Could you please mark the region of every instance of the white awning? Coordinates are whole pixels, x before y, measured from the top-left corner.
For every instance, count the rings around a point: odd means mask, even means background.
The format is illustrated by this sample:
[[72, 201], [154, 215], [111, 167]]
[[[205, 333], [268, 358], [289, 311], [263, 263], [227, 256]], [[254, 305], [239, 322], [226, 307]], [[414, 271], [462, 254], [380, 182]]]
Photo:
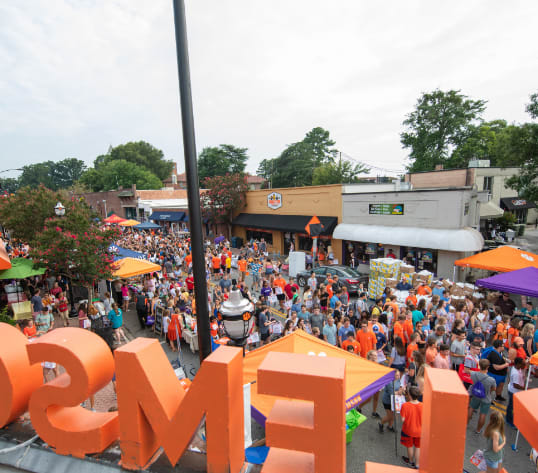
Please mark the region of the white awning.
[[406, 246], [419, 248], [463, 252], [481, 251], [484, 244], [483, 236], [476, 230], [468, 227], [460, 229], [439, 229], [374, 225], [358, 224], [338, 224], [333, 233], [333, 238], [342, 240], [389, 244], [397, 246]]
[[493, 218], [502, 217], [504, 213], [503, 209], [502, 209], [492, 201], [488, 201], [487, 203], [480, 203], [480, 218]]

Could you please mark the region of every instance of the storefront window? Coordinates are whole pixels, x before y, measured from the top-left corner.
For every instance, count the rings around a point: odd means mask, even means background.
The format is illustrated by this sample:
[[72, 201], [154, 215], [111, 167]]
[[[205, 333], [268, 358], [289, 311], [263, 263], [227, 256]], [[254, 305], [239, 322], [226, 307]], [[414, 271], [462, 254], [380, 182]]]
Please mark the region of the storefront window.
[[[298, 250], [300, 251], [311, 252], [313, 244], [313, 239], [306, 234], [299, 234], [298, 243]], [[326, 250], [331, 244], [331, 238], [322, 236], [318, 238], [318, 249]]]
[[246, 237], [248, 242], [252, 239], [260, 241], [263, 238], [268, 245], [272, 245], [273, 243], [273, 235], [271, 232], [267, 232], [259, 230], [246, 230]]
[[416, 270], [419, 271], [426, 270], [435, 274], [437, 273], [437, 269], [438, 251], [434, 249], [420, 249], [409, 247], [400, 247], [400, 258], [409, 264], [415, 266]]
[[375, 243], [368, 243], [358, 242], [344, 241], [345, 255], [345, 264], [350, 265], [352, 255], [354, 255], [358, 264], [369, 264], [370, 259], [380, 258], [384, 256], [385, 249], [383, 245]]

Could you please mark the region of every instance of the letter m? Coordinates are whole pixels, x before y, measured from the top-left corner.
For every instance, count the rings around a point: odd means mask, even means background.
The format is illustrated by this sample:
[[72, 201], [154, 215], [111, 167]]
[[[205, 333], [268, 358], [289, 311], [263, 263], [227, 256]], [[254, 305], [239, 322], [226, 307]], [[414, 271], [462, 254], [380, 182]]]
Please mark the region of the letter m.
[[183, 390], [168, 359], [157, 340], [144, 338], [138, 338], [115, 351], [122, 465], [126, 469], [143, 469], [161, 445], [171, 464], [175, 465], [191, 441], [205, 415], [206, 419], [207, 454], [207, 472], [212, 473], [235, 473], [240, 471], [244, 457], [243, 395], [242, 352], [239, 348], [220, 347], [204, 361], [187, 393]]

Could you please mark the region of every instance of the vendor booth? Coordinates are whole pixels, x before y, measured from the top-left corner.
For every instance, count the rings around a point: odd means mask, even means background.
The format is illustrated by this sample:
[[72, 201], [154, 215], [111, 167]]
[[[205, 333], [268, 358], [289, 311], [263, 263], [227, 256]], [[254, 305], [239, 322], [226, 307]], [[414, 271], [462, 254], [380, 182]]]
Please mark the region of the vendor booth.
[[350, 410], [373, 395], [394, 379], [394, 370], [383, 365], [366, 360], [321, 340], [301, 330], [297, 330], [291, 334], [246, 354], [243, 365], [243, 376], [244, 384], [251, 383], [251, 405], [252, 415], [259, 424], [263, 426], [274, 404], [278, 397], [258, 394], [257, 389], [257, 369], [268, 353], [273, 351], [290, 353], [309, 354], [313, 356], [325, 356], [342, 358], [346, 360], [346, 410]]
[[116, 278], [128, 278], [145, 274], [155, 272], [161, 271], [161, 266], [157, 264], [152, 263], [146, 260], [142, 260], [128, 257], [117, 261], [117, 268], [112, 275]]
[[538, 297], [538, 268], [533, 267], [526, 268], [506, 273], [500, 274], [488, 278], [476, 280], [476, 285], [490, 289], [513, 294], [517, 294], [532, 297]]
[[468, 267], [499, 272], [507, 272], [530, 267], [538, 268], [538, 255], [528, 252], [520, 250], [511, 246], [502, 246], [495, 249], [476, 254], [469, 257], [457, 260], [453, 263], [457, 266]]
[[126, 219], [122, 218], [115, 214], [113, 214], [107, 218], [103, 220], [105, 223], [112, 224], [118, 224], [122, 222], [126, 221]]
[[138, 230], [145, 230], [160, 229], [161, 227], [160, 225], [147, 221], [149, 222], [144, 222], [132, 227]]
[[140, 224], [140, 222], [136, 220], [132, 219], [128, 219], [130, 220], [126, 220], [119, 223], [120, 226], [129, 227], [135, 226]]

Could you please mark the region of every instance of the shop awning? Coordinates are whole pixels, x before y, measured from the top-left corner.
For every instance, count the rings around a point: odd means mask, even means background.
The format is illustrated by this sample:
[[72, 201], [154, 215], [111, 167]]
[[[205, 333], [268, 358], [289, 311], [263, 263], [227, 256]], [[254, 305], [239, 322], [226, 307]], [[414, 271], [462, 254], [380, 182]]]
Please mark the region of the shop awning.
[[[305, 227], [312, 217], [312, 215], [287, 215], [265, 214], [255, 214], [241, 213], [232, 221], [232, 225], [247, 227], [265, 230], [277, 230], [285, 232], [302, 233], [306, 233]], [[330, 235], [337, 223], [337, 217], [317, 216], [324, 227], [321, 235]]]
[[[251, 383], [257, 379], [258, 368], [269, 352], [273, 351], [289, 353], [308, 354], [315, 356], [324, 355], [330, 357], [342, 358], [346, 360], [346, 384], [345, 388], [346, 398], [346, 410], [350, 410], [373, 395], [394, 379], [395, 370], [380, 364], [372, 362], [357, 356], [321, 340], [301, 330], [297, 330], [291, 334], [262, 347], [247, 353], [243, 362], [243, 384]], [[258, 383], [253, 383], [251, 387], [251, 409], [254, 419], [263, 426], [275, 402], [279, 397], [259, 394], [257, 390]]]
[[157, 272], [161, 270], [161, 266], [150, 262], [146, 260], [135, 259], [127, 257], [117, 261], [116, 265], [117, 269], [114, 271], [113, 276], [117, 278], [128, 278], [149, 273]]
[[179, 222], [183, 220], [185, 216], [185, 212], [177, 211], [176, 212], [172, 211], [168, 212], [169, 211], [158, 211], [152, 213], [149, 218], [150, 220], [157, 221]]
[[398, 246], [407, 246], [419, 248], [462, 252], [481, 251], [484, 245], [483, 236], [473, 228], [451, 229], [440, 229], [375, 225], [359, 224], [338, 224], [334, 231], [333, 238], [343, 240], [387, 244]]
[[528, 252], [520, 250], [511, 246], [505, 245], [494, 249], [476, 254], [460, 260], [457, 260], [453, 263], [458, 266], [470, 267], [500, 272], [505, 272], [512, 271], [528, 267], [538, 267], [538, 255]]
[[505, 211], [502, 209], [493, 202], [489, 201], [490, 202], [480, 204], [480, 219], [487, 218], [495, 218], [502, 217]]
[[535, 208], [536, 206], [534, 202], [523, 199], [516, 197], [500, 198], [501, 206], [502, 207], [509, 211], [523, 209]]

